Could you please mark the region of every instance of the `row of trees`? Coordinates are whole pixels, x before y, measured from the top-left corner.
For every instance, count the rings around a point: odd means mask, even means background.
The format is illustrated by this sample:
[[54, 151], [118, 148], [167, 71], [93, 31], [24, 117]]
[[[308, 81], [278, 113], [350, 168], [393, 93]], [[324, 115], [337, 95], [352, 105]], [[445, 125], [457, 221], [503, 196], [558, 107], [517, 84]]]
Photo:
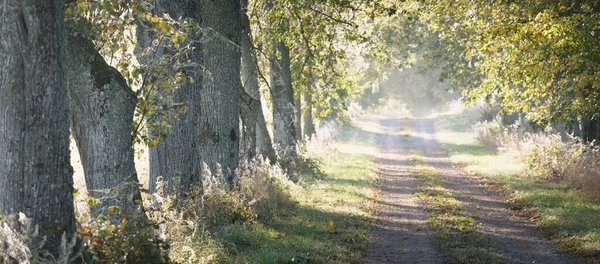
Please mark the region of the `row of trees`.
[[[521, 113], [529, 119], [541, 125], [559, 122], [564, 124], [577, 135], [587, 142], [600, 139], [599, 91], [600, 47], [599, 29], [600, 21], [600, 4], [596, 1], [508, 1], [504, 0], [484, 1], [459, 0], [455, 1], [406, 1], [397, 5], [398, 11], [394, 17], [381, 17], [376, 32], [387, 46], [392, 48], [389, 52], [396, 58], [405, 58], [411, 54], [423, 54], [430, 68], [441, 68], [440, 78], [452, 88], [462, 92], [466, 100], [472, 103], [482, 99], [501, 107], [505, 113]], [[402, 65], [407, 60], [391, 61]]]
[[[345, 1], [333, 0], [313, 2], [277, 0], [247, 0], [199, 1], [177, 0], [130, 1], [126, 0], [29, 1], [11, 0], [0, 6], [0, 65], [2, 69], [0, 76], [0, 213], [7, 216], [21, 212], [30, 217], [47, 239], [44, 248], [53, 255], [59, 254], [61, 237], [75, 235], [72, 170], [69, 161], [69, 128], [80, 152], [88, 195], [105, 202], [108, 191], [131, 181], [135, 186], [120, 194], [128, 198], [118, 204], [123, 210], [142, 213], [134, 159], [134, 143], [144, 143], [150, 147], [150, 191], [154, 191], [159, 176], [167, 183], [167, 194], [183, 193], [187, 188], [201, 184], [202, 170], [221, 171], [230, 182], [240, 161], [264, 156], [291, 169], [298, 156], [297, 142], [314, 132], [314, 115], [323, 118], [343, 108], [350, 86], [341, 87], [345, 77], [344, 48], [335, 43], [362, 40], [353, 21], [377, 13], [381, 7], [371, 1]], [[273, 141], [270, 135], [262, 106], [270, 102], [273, 119]], [[269, 102], [265, 100], [260, 87], [267, 87]], [[103, 209], [92, 209], [92, 216], [101, 214]], [[305, 121], [302, 134], [301, 119]]]
[[[263, 156], [292, 170], [298, 156], [298, 142], [314, 133], [314, 119], [333, 118], [344, 109], [347, 99], [361, 93], [361, 89], [381, 81], [381, 73], [392, 66], [404, 67], [416, 57], [423, 58], [425, 67], [438, 67], [441, 80], [473, 101], [482, 98], [501, 106], [508, 112], [522, 112], [537, 123], [579, 121], [586, 142], [600, 137], [598, 102], [600, 50], [598, 31], [600, 5], [594, 1], [546, 1], [520, 2], [500, 0], [416, 1], [323, 0], [318, 1], [266, 0], [143, 0], [53, 0], [49, 1], [7, 0], [0, 8], [0, 116], [0, 214], [7, 215], [22, 212], [33, 219], [47, 239], [47, 251], [57, 254], [61, 235], [75, 233], [72, 190], [73, 182], [69, 158], [69, 133], [75, 138], [82, 160], [89, 195], [102, 201], [109, 190], [128, 182], [137, 183], [133, 144], [140, 143], [150, 146], [150, 191], [154, 191], [159, 175], [167, 183], [166, 194], [180, 194], [202, 182], [203, 164], [212, 172], [222, 171], [228, 180], [232, 180], [239, 162]], [[119, 207], [141, 213], [139, 188], [127, 189]], [[359, 60], [368, 66], [354, 67], [351, 60]], [[353, 48], [369, 53], [364, 57]], [[267, 105], [272, 113], [263, 112]]]

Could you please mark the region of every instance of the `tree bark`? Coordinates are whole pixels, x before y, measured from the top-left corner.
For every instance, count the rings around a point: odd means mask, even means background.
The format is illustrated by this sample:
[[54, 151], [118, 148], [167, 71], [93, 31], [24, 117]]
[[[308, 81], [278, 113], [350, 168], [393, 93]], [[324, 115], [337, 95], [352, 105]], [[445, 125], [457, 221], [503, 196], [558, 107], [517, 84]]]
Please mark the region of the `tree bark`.
[[[194, 69], [185, 73], [194, 79], [193, 83], [184, 84], [171, 93], [175, 104], [185, 104], [187, 111], [179, 115], [176, 121], [168, 121], [174, 132], [169, 135], [156, 146], [150, 149], [150, 165], [149, 188], [151, 192], [155, 192], [158, 176], [162, 176], [163, 180], [166, 184], [165, 193], [173, 194], [178, 187], [185, 190], [201, 182], [200, 175], [201, 162], [198, 148], [199, 136], [199, 128], [198, 124], [201, 112], [200, 101], [200, 95], [202, 87], [202, 73], [200, 69]], [[175, 18], [183, 17], [199, 20], [199, 7], [197, 1], [181, 0], [160, 0], [155, 2], [155, 14], [161, 16], [166, 13]], [[193, 44], [195, 49], [188, 57], [191, 62], [202, 65], [201, 45]], [[180, 186], [174, 186], [177, 182]]]
[[308, 90], [304, 95], [305, 109], [303, 113], [304, 129], [303, 127], [304, 137], [305, 137], [309, 139], [312, 137], [315, 132], [313, 117], [312, 107], [313, 103], [312, 96], [312, 88], [310, 85]]
[[582, 137], [582, 133], [580, 125], [580, 121], [577, 119], [576, 119], [571, 122], [571, 129], [574, 137], [578, 137], [580, 138]]
[[292, 159], [297, 158], [296, 141], [296, 136], [294, 108], [294, 94], [292, 84], [289, 49], [283, 42], [275, 41], [273, 45], [274, 49], [271, 54], [270, 59], [270, 71], [271, 93], [273, 108], [274, 141], [277, 146], [280, 153], [280, 157], [286, 156]]
[[[258, 82], [251, 79], [256, 73], [251, 71], [256, 69], [249, 65], [255, 63], [254, 59], [251, 52], [251, 47], [249, 18], [246, 13], [248, 2], [247, 0], [240, 0], [240, 6], [242, 10], [241, 15], [242, 36], [241, 41], [241, 60], [242, 86], [240, 90], [240, 114], [241, 122], [240, 129], [241, 133], [240, 146], [240, 162], [249, 161], [257, 157], [256, 145], [257, 141], [257, 123], [255, 118], [256, 104], [256, 100], [250, 94], [255, 88], [258, 93]], [[258, 107], [260, 107], [260, 101], [258, 102]], [[257, 87], [249, 87], [255, 85]], [[260, 94], [258, 98], [260, 100]]]
[[39, 227], [40, 236], [47, 236], [45, 248], [51, 254], [58, 256], [62, 233], [66, 233], [69, 238], [75, 231], [75, 223], [73, 203], [73, 182], [69, 156], [69, 130], [67, 93], [64, 12], [64, 1], [7, 0], [0, 4], [0, 82], [0, 213], [7, 214], [22, 212], [32, 219], [34, 224]]
[[591, 143], [600, 139], [600, 134], [599, 121], [595, 119], [592, 118], [593, 114], [586, 114], [581, 117], [581, 130], [582, 138], [583, 142], [587, 143]]
[[581, 124], [582, 141], [586, 143], [587, 143], [591, 142], [593, 137], [592, 135], [594, 131], [594, 128], [592, 128], [592, 122], [588, 115], [583, 115], [580, 122]]
[[201, 161], [207, 164], [212, 172], [216, 171], [218, 164], [222, 166], [224, 174], [229, 180], [233, 180], [233, 172], [237, 168], [239, 157], [239, 104], [240, 98], [239, 91], [241, 86], [240, 73], [240, 64], [241, 56], [240, 52], [241, 30], [241, 12], [239, 0], [200, 0], [201, 7], [200, 14], [201, 20], [200, 25], [207, 30], [208, 40], [203, 43], [202, 53], [205, 77], [203, 81], [203, 87], [200, 93], [200, 140], [198, 146], [200, 153]]
[[260, 107], [260, 102], [257, 101], [242, 89], [240, 92], [241, 96], [240, 113], [241, 120], [240, 127], [241, 134], [240, 145], [240, 162], [249, 161], [257, 157], [256, 144], [256, 127], [255, 113], [257, 106]]
[[301, 101], [302, 97], [301, 93], [299, 93], [295, 96], [294, 103], [294, 107], [295, 121], [294, 119], [295, 125], [295, 138], [299, 141], [303, 141], [302, 130], [302, 103]]
[[246, 12], [248, 2], [244, 0], [241, 1], [242, 11], [242, 30], [243, 28], [241, 45], [242, 57], [242, 82], [245, 92], [255, 101], [255, 108], [248, 110], [251, 115], [251, 120], [254, 120], [255, 126], [255, 143], [257, 150], [257, 155], [262, 155], [267, 158], [273, 163], [277, 162], [277, 157], [273, 146], [271, 137], [268, 131], [264, 116], [262, 105], [258, 79], [258, 66], [255, 52], [254, 51], [251, 35], [250, 22]]
[[[113, 205], [112, 196], [108, 190], [114, 189], [125, 190], [131, 192], [127, 204], [118, 204], [122, 209], [137, 210], [139, 206], [135, 204], [135, 198], [139, 198], [138, 180], [134, 162], [133, 139], [132, 135], [133, 117], [136, 105], [136, 96], [130, 88], [118, 70], [108, 65], [102, 56], [97, 51], [93, 42], [67, 25], [67, 72], [69, 103], [71, 111], [72, 131], [79, 150], [85, 177], [86, 186], [90, 196], [102, 200], [105, 206], [91, 208], [92, 216], [98, 216], [107, 205]], [[128, 178], [132, 180], [126, 186]]]

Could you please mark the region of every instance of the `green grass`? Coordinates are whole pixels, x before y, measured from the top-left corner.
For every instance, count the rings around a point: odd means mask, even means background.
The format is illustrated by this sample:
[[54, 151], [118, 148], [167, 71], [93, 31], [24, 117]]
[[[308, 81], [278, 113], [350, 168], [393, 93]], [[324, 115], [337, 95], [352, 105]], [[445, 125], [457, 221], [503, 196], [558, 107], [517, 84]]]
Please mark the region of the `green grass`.
[[433, 167], [425, 163], [419, 155], [417, 151], [412, 151], [411, 160], [416, 164], [415, 168], [418, 173], [418, 179], [420, 186], [420, 191], [415, 194], [427, 207], [431, 211], [426, 221], [434, 229], [433, 237], [438, 240], [444, 249], [446, 260], [450, 263], [501, 263], [505, 258], [500, 254], [494, 252], [492, 244], [488, 241], [480, 231], [481, 226], [473, 218], [461, 212], [462, 203], [455, 198], [451, 191], [445, 188], [439, 176]]
[[228, 258], [226, 262], [237, 263], [356, 263], [362, 258], [361, 254], [368, 245], [369, 232], [374, 206], [376, 168], [375, 157], [369, 154], [376, 151], [376, 133], [363, 130], [357, 125], [344, 127], [334, 153], [325, 153], [319, 158], [324, 175], [314, 178], [310, 175], [299, 175], [301, 186], [295, 189], [293, 195], [298, 205], [284, 215], [267, 224], [255, 224], [241, 223], [221, 226], [213, 231], [215, 239], [224, 247]]
[[600, 201], [591, 198], [580, 191], [571, 189], [565, 184], [536, 179], [525, 176], [522, 172], [524, 167], [522, 162], [512, 157], [500, 153], [477, 142], [473, 133], [461, 128], [469, 126], [467, 120], [460, 115], [440, 115], [435, 120], [439, 140], [455, 163], [459, 163], [469, 173], [487, 178], [493, 182], [495, 186], [505, 192], [508, 202], [516, 209], [524, 209], [544, 233], [558, 242], [561, 246], [588, 258], [593, 262], [600, 261]]

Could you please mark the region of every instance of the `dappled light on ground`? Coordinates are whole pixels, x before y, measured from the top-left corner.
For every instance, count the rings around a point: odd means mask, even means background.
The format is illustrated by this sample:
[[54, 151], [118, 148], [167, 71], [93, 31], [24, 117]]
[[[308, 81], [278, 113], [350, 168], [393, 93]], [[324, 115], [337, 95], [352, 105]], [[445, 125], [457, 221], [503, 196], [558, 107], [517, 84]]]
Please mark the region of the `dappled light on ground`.
[[[376, 200], [379, 206], [377, 225], [374, 229], [371, 250], [367, 252], [365, 262], [376, 263], [383, 261], [421, 263], [497, 263], [508, 262], [512, 263], [531, 262], [549, 263], [557, 261], [561, 263], [578, 263], [559, 249], [536, 230], [535, 226], [526, 219], [514, 214], [504, 200], [485, 188], [488, 182], [469, 174], [454, 162], [497, 159], [498, 163], [492, 170], [502, 169], [504, 165], [510, 167], [509, 171], [516, 171], [521, 168], [499, 160], [495, 152], [483, 147], [471, 139], [461, 137], [468, 132], [449, 131], [437, 133], [434, 128], [435, 118], [406, 118], [372, 117], [381, 121], [379, 125], [370, 124], [369, 132], [375, 131], [379, 138], [380, 151], [378, 155], [380, 180], [378, 185], [381, 191]], [[460, 136], [463, 141], [441, 147], [437, 141]], [[462, 154], [450, 159], [447, 153], [453, 150]]]

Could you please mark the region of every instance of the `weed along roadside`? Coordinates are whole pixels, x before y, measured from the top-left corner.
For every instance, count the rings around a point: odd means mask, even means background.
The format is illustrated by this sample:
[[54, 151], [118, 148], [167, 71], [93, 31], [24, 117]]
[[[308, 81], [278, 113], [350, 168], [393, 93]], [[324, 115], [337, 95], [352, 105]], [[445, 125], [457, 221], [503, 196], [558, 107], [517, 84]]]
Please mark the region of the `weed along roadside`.
[[[600, 259], [600, 236], [598, 232], [600, 228], [600, 201], [594, 198], [591, 193], [566, 180], [553, 178], [546, 172], [543, 177], [539, 176], [532, 169], [549, 167], [551, 163], [546, 163], [540, 153], [546, 153], [549, 160], [569, 162], [569, 155], [553, 158], [551, 149], [560, 146], [552, 135], [516, 133], [511, 134], [509, 128], [500, 133], [490, 132], [491, 127], [480, 124], [475, 125], [476, 130], [464, 129], [472, 127], [477, 120], [469, 119], [467, 114], [460, 112], [435, 116], [433, 121], [437, 130], [436, 137], [452, 162], [456, 164], [476, 182], [491, 192], [494, 197], [509, 205], [507, 213], [533, 227], [534, 231], [538, 232], [549, 238], [556, 247], [569, 252], [591, 263], [598, 263]], [[545, 152], [536, 151], [546, 148]], [[488, 147], [481, 142], [488, 143]], [[571, 260], [576, 264], [578, 260]]]
[[[91, 226], [82, 226], [81, 235], [91, 243], [83, 256], [92, 263], [119, 262], [119, 258], [148, 244], [140, 243], [141, 231], [149, 243], [157, 243], [156, 259], [141, 261], [137, 263], [355, 263], [359, 261], [367, 247], [374, 208], [376, 172], [376, 135], [359, 125], [370, 120], [364, 118], [356, 123], [343, 126], [333, 124], [321, 126], [311, 140], [304, 144], [302, 154], [307, 167], [290, 174], [285, 172], [278, 166], [265, 161], [254, 160], [241, 165], [236, 173], [236, 182], [228, 183], [219, 172], [212, 174], [204, 173], [202, 188], [187, 189], [185, 198], [163, 194], [164, 183], [158, 181], [156, 194], [143, 196], [144, 207], [150, 221], [145, 229], [133, 233], [126, 223], [130, 216], [116, 206], [110, 208], [110, 218], [100, 218]], [[0, 237], [11, 239], [11, 249], [23, 251], [0, 251], [0, 258], [5, 254], [14, 254], [36, 248], [19, 241], [31, 227], [23, 225], [28, 221], [24, 217], [18, 219], [24, 229], [17, 231], [9, 226], [1, 226]], [[103, 202], [88, 198], [88, 206], [96, 206]], [[151, 240], [156, 236], [158, 231], [160, 240]], [[119, 199], [119, 192], [111, 191]], [[111, 219], [120, 219], [116, 225]]]
[[377, 175], [372, 169], [375, 165], [371, 145], [376, 136], [354, 125], [348, 125], [337, 131], [322, 131], [322, 138], [328, 133], [339, 133], [334, 144], [332, 137], [330, 142], [316, 141], [306, 145], [307, 152], [319, 162], [320, 171], [300, 173], [293, 176], [295, 180], [288, 191], [292, 194], [295, 205], [284, 209], [265, 222], [245, 222], [218, 226], [208, 232], [222, 253], [221, 261], [237, 263], [354, 263], [361, 257], [361, 253], [367, 247], [371, 215], [373, 210], [372, 201], [375, 195], [374, 184]]
[[240, 223], [216, 227], [211, 233], [223, 253], [223, 261], [237, 263], [356, 263], [367, 246], [375, 193], [374, 186], [376, 174], [372, 168], [375, 166], [372, 144], [375, 140], [375, 135], [355, 125], [348, 125], [337, 131], [328, 131], [323, 133], [335, 132], [339, 134], [335, 142], [313, 142], [306, 145], [306, 149], [319, 163], [321, 170], [317, 173], [299, 173], [293, 176], [295, 180], [290, 189], [296, 203], [292, 209], [288, 208], [265, 223]]

